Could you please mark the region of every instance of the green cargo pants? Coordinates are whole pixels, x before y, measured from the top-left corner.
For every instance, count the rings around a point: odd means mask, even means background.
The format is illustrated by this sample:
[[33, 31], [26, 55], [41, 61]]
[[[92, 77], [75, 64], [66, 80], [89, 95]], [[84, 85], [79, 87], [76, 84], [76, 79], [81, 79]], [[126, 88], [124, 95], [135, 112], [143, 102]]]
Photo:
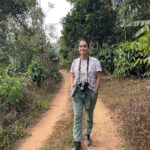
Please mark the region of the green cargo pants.
[[79, 87], [77, 87], [73, 95], [72, 100], [74, 116], [73, 134], [74, 141], [81, 141], [82, 137], [82, 119], [83, 107], [85, 107], [86, 113], [86, 134], [89, 135], [90, 135], [93, 125], [93, 113], [97, 99], [97, 93], [89, 89], [88, 88], [85, 92], [81, 92]]

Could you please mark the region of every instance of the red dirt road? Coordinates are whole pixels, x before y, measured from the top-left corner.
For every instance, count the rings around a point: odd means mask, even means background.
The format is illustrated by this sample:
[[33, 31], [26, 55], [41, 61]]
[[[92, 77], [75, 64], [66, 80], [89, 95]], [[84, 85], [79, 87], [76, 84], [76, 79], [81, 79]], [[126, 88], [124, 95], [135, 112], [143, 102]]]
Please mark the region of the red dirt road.
[[[62, 86], [57, 94], [50, 107], [50, 108], [39, 121], [31, 130], [31, 136], [26, 138], [18, 148], [18, 150], [38, 150], [44, 145], [46, 140], [48, 139], [50, 135], [52, 135], [54, 130], [55, 130], [56, 123], [63, 117], [67, 117], [67, 115], [69, 115], [68, 111], [70, 95], [69, 93], [70, 89], [70, 74], [66, 71], [61, 71], [63, 78], [64, 78]], [[93, 141], [93, 145], [86, 149], [89, 150], [124, 150], [123, 146], [122, 148], [123, 143], [121, 139], [118, 134], [117, 130], [118, 126], [113, 122], [111, 118], [111, 114], [104, 104], [98, 99], [94, 113], [94, 126], [91, 137], [92, 137]]]

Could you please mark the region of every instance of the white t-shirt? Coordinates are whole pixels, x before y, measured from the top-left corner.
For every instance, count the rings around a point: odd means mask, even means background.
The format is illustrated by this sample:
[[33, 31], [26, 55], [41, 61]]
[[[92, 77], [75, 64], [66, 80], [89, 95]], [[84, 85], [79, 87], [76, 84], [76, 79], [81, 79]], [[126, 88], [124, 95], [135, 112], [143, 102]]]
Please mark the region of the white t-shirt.
[[[72, 63], [70, 71], [71, 72], [75, 74], [75, 77], [74, 84], [78, 84], [82, 82], [87, 82], [87, 80], [89, 84], [89, 88], [94, 91], [96, 90], [96, 72], [101, 71], [102, 71], [101, 65], [98, 59], [93, 57], [89, 57], [89, 61], [88, 74], [88, 81], [87, 78], [87, 59], [83, 60], [83, 58], [81, 61], [80, 72], [79, 74], [79, 70], [80, 58], [76, 58]], [[80, 77], [79, 75], [80, 73]]]

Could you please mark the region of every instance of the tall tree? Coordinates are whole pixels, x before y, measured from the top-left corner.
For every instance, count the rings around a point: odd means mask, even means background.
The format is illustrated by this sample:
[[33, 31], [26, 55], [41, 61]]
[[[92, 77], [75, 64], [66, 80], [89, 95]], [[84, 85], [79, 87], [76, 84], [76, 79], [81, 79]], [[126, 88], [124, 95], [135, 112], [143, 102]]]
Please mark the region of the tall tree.
[[115, 12], [112, 10], [111, 3], [109, 0], [105, 1], [95, 0], [78, 0], [74, 1], [70, 1], [73, 3], [73, 8], [72, 10], [63, 21], [63, 25], [64, 29], [62, 33], [64, 38], [71, 47], [73, 47], [75, 42], [80, 38], [86, 38], [90, 40], [91, 41], [95, 41], [97, 42], [100, 47], [101, 45], [102, 47], [103, 43], [107, 43], [112, 42], [112, 40], [111, 36], [113, 33], [113, 28], [115, 25]]
[[44, 16], [41, 9], [35, 4], [36, 0], [26, 1], [20, 0], [22, 1], [14, 0], [10, 1], [8, 0], [4, 1], [2, 0], [0, 3], [4, 5], [0, 5], [0, 7], [1, 16], [4, 16], [4, 18], [1, 18], [0, 25], [0, 42], [1, 58], [5, 57], [3, 56], [8, 56], [7, 59], [14, 67], [18, 67], [22, 70], [25, 70], [30, 62], [34, 54], [38, 52], [43, 50], [43, 48], [44, 44], [46, 47], [46, 36], [41, 25], [42, 23], [43, 25], [43, 18]]

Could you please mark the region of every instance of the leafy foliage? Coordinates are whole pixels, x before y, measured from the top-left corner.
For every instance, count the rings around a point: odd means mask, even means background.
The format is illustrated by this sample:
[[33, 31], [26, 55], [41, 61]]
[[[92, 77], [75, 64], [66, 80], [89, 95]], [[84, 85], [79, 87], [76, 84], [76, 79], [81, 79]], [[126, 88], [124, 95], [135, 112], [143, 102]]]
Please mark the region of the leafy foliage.
[[138, 41], [131, 42], [127, 42], [120, 44], [116, 50], [115, 64], [116, 68], [115, 69], [115, 73], [120, 75], [127, 76], [134, 75], [138, 77], [143, 76], [149, 76], [150, 68], [150, 43], [149, 45], [150, 37], [150, 33], [147, 33], [142, 37], [137, 40]]
[[7, 18], [5, 17], [9, 14], [16, 15], [21, 14], [28, 10], [30, 8], [34, 6], [35, 6], [36, 2], [36, 0], [1, 0], [0, 3], [1, 18], [0, 16], [1, 19], [0, 20], [5, 19]]
[[137, 37], [150, 30], [150, 20], [144, 20], [146, 21], [140, 20], [142, 21], [133, 21], [131, 22], [126, 26], [131, 27], [140, 27], [138, 26], [142, 27], [136, 32], [135, 37]]
[[11, 76], [15, 76], [19, 75], [20, 71], [19, 67], [12, 64], [9, 64], [5, 70], [5, 74]]
[[21, 103], [22, 99], [21, 88], [22, 90], [22, 85], [20, 80], [14, 77], [8, 77], [10, 76], [2, 77], [0, 75], [0, 112], [7, 112], [13, 110], [13, 109], [18, 110], [20, 106], [19, 106]]
[[29, 75], [30, 73], [33, 82], [35, 82], [38, 87], [41, 86], [42, 81], [44, 76], [44, 69], [39, 60], [37, 59], [33, 59], [30, 65], [29, 66], [29, 70], [28, 68], [29, 72]]
[[91, 41], [98, 42], [101, 47], [103, 43], [104, 43], [112, 41], [111, 36], [114, 33], [113, 28], [115, 24], [115, 11], [112, 10], [110, 2], [108, 0], [106, 3], [102, 1], [96, 0], [83, 0], [85, 1], [80, 0], [75, 2], [74, 1], [74, 6], [71, 12], [71, 13], [68, 14], [66, 18], [63, 19], [63, 31], [62, 33], [67, 45], [71, 47], [74, 47], [74, 44], [81, 38], [85, 38], [90, 40], [88, 41]]
[[35, 82], [38, 87], [41, 86], [42, 82], [45, 82], [43, 81], [49, 78], [52, 78], [54, 80], [59, 80], [58, 69], [58, 65], [57, 65], [59, 61], [58, 57], [55, 52], [54, 49], [50, 48], [48, 44], [48, 46], [46, 52], [41, 54], [41, 56], [34, 58], [28, 68], [28, 72], [31, 77], [33, 82]]
[[8, 66], [1, 64], [0, 65], [0, 75], [4, 75], [5, 73], [5, 68]]
[[112, 47], [104, 46], [106, 47], [101, 48], [97, 50], [98, 49], [91, 49], [91, 55], [96, 56], [100, 61], [102, 65], [103, 70], [106, 74], [106, 72], [113, 73], [114, 69], [114, 49], [113, 45]]
[[39, 52], [44, 51], [46, 43], [46, 36], [41, 25], [43, 22], [43, 14], [41, 9], [37, 6], [33, 7], [28, 7], [27, 11], [22, 13], [16, 17], [10, 15], [10, 14], [6, 16], [6, 21], [1, 21], [0, 23], [0, 27], [2, 27], [0, 30], [1, 35], [0, 38], [1, 43], [0, 44], [0, 57], [1, 63], [9, 62], [8, 63], [12, 65], [8, 67], [11, 70], [16, 70], [20, 72], [26, 72], [27, 69], [29, 64], [30, 64], [33, 57], [33, 56], [38, 54]]

